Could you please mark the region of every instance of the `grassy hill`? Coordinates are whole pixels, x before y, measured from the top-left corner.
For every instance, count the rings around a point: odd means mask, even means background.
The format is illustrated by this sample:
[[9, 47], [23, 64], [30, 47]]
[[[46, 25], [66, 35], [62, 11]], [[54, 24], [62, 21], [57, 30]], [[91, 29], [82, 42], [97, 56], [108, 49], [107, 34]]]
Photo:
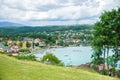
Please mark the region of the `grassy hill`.
[[64, 67], [60, 67], [48, 65], [42, 64], [38, 62], [28, 61], [23, 61], [17, 60], [11, 57], [5, 56], [7, 55], [0, 54], [0, 80], [118, 80], [120, 79], [113, 78], [106, 76], [100, 75], [97, 73], [93, 71], [89, 70], [76, 69], [72, 68]]

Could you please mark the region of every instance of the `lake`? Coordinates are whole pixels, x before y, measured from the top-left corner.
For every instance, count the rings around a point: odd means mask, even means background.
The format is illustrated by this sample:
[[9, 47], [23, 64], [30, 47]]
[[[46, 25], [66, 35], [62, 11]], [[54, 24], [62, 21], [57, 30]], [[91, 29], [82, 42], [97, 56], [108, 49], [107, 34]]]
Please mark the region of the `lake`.
[[86, 62], [91, 62], [92, 58], [91, 60], [92, 50], [93, 49], [89, 46], [84, 46], [86, 47], [80, 46], [82, 47], [71, 47], [57, 48], [50, 49], [41, 51], [34, 54], [37, 58], [41, 58], [42, 56], [46, 54], [46, 52], [48, 52], [52, 53], [58, 57], [63, 63], [64, 61], [64, 63], [66, 66], [73, 65], [77, 66], [83, 64], [88, 63]]

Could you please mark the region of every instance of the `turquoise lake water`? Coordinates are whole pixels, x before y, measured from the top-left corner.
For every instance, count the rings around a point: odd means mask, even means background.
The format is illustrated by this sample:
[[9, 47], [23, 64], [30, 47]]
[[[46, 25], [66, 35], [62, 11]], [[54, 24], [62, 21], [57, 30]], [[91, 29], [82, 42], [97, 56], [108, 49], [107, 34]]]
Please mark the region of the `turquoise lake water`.
[[[73, 65], [77, 66], [83, 64], [87, 63], [92, 61], [91, 54], [92, 56], [92, 48], [89, 46], [82, 46], [80, 47], [68, 47], [58, 48], [54, 48], [46, 50], [43, 50], [35, 53], [34, 55], [40, 60], [40, 58], [42, 58], [47, 52], [52, 53], [58, 57], [63, 63], [64, 61], [64, 63], [66, 66]], [[109, 56], [112, 56], [113, 54], [112, 50], [110, 50]], [[119, 70], [120, 68], [120, 60], [117, 67]]]
[[48, 52], [52, 53], [58, 57], [63, 63], [64, 61], [64, 64], [68, 66], [69, 65], [77, 65], [75, 66], [89, 62], [91, 62], [92, 58], [91, 60], [92, 50], [90, 46], [86, 46], [88, 47], [70, 47], [58, 48], [50, 49], [45, 51], [39, 52], [35, 54], [34, 55], [39, 58], [41, 58], [44, 54], [45, 56], [46, 52]]

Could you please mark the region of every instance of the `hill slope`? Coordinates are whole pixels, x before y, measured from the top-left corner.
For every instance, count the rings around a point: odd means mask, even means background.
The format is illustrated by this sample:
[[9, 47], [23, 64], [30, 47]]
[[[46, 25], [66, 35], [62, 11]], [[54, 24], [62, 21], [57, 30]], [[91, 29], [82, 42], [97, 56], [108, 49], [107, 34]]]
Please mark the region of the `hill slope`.
[[27, 61], [23, 61], [17, 60], [15, 59], [2, 54], [0, 54], [0, 80], [119, 80], [117, 79], [105, 76], [100, 75], [94, 72], [89, 72], [84, 70], [71, 68], [61, 67], [54, 66], [42, 64], [37, 62]]

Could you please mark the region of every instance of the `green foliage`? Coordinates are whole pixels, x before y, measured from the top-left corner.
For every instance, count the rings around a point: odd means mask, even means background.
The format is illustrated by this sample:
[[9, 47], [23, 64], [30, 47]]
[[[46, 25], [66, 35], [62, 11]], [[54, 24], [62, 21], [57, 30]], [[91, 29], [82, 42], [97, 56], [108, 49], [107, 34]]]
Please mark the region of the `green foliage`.
[[[120, 41], [120, 23], [119, 25], [120, 21], [119, 22], [120, 18], [120, 8], [116, 9], [112, 9], [111, 11], [105, 11], [100, 17], [100, 21], [96, 22], [95, 26], [94, 27], [93, 38], [92, 47], [94, 52], [92, 56], [94, 61], [98, 62], [96, 61], [100, 60], [101, 57], [103, 57], [104, 61], [105, 64], [107, 61], [107, 64], [112, 65], [115, 70], [116, 65], [120, 52], [119, 53]], [[112, 49], [114, 54], [112, 57], [113, 58], [109, 58], [109, 50]], [[108, 58], [109, 59], [106, 59], [104, 58]], [[103, 73], [104, 75], [104, 70]]]
[[106, 58], [106, 61], [109, 61], [107, 62], [108, 64], [109, 65], [113, 67], [114, 67], [114, 60], [112, 56], [110, 56]]
[[116, 73], [119, 78], [120, 78], [120, 71], [119, 69]]
[[101, 70], [100, 73], [104, 75], [109, 75], [109, 71], [107, 70]]
[[22, 47], [23, 43], [21, 41], [18, 45], [21, 47]]
[[34, 46], [39, 46], [39, 43], [33, 43]]
[[17, 56], [13, 56], [16, 58], [20, 60], [27, 60], [36, 61], [36, 57], [33, 55], [19, 55]]
[[65, 67], [61, 67], [49, 65], [45, 65], [37, 62], [29, 61], [23, 61], [17, 60], [2, 54], [0, 54], [0, 80], [119, 80], [119, 79], [107, 76], [104, 76], [94, 72], [89, 71], [85, 69], [84, 70], [80, 68], [80, 69], [71, 68]]
[[29, 48], [31, 47], [31, 43], [30, 42], [26, 42], [26, 47]]
[[26, 53], [30, 53], [30, 50], [28, 49], [20, 49], [19, 52]]
[[41, 60], [41, 62], [48, 63], [46, 64], [59, 65], [63, 65], [59, 59], [54, 55], [51, 53], [47, 53], [46, 56], [45, 54]]
[[0, 54], [6, 54], [8, 53], [4, 52], [0, 51]]
[[96, 68], [99, 64], [103, 64], [104, 63], [104, 59], [102, 58], [94, 58], [92, 61], [93, 65], [94, 63], [93, 68]]
[[[33, 32], [31, 33], [42, 32], [46, 32], [44, 31], [48, 32], [59, 31], [72, 30], [81, 30], [88, 29], [92, 29], [92, 26], [90, 25], [73, 25], [71, 26], [51, 26], [37, 27], [39, 26], [35, 27], [28, 26], [22, 27], [0, 27], [0, 31], [1, 37], [4, 33], [4, 36], [6, 34], [10, 35], [8, 34], [15, 34], [24, 33], [28, 33]], [[16, 37], [18, 37], [17, 35]]]
[[4, 41], [3, 44], [4, 46], [8, 46], [8, 45], [7, 41]]
[[[93, 28], [93, 26], [91, 25], [75, 25], [71, 26], [51, 26], [37, 27], [29, 27], [31, 26], [27, 27], [29, 26], [21, 27], [0, 27], [0, 37], [6, 38], [10, 39], [9, 38], [13, 40], [22, 40], [24, 36], [25, 37], [36, 38], [47, 39], [51, 39], [53, 44], [55, 41], [54, 39], [56, 39], [56, 37], [58, 37], [57, 33], [55, 36], [51, 35], [51, 36], [46, 35], [46, 32], [49, 33], [57, 31], [64, 32], [62, 31], [72, 30], [81, 32], [91, 34], [91, 31], [84, 31], [87, 29], [88, 30], [92, 30]], [[51, 37], [55, 37], [53, 38]]]

